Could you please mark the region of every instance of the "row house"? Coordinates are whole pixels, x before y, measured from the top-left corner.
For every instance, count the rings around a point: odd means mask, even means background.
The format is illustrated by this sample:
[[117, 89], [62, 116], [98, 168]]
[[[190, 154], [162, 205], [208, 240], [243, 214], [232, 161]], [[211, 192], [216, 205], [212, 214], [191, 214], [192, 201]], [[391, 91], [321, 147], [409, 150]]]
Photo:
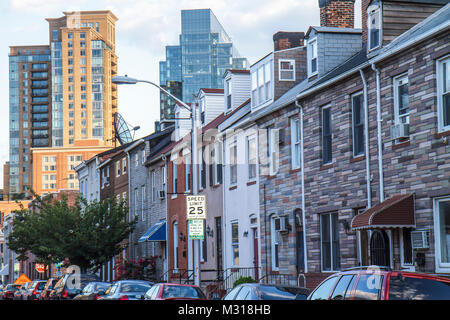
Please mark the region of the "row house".
[[[321, 9], [321, 27], [309, 27], [305, 37], [306, 56], [303, 61], [304, 73], [297, 84], [272, 103], [250, 113], [243, 125], [257, 123], [259, 130], [259, 160], [262, 164], [268, 155], [269, 173], [260, 164], [260, 213], [263, 255], [270, 257], [261, 261], [267, 273], [286, 276], [295, 284], [301, 275], [306, 276], [306, 285], [312, 288], [330, 273], [349, 267], [372, 264], [433, 273], [448, 273], [448, 168], [449, 160], [446, 136], [448, 132], [447, 98], [449, 40], [448, 31], [449, 5], [441, 1], [363, 1], [362, 14], [364, 22], [361, 30], [352, 28], [353, 10], [347, 9], [354, 1], [333, 0], [318, 2]], [[391, 24], [405, 7], [409, 14], [408, 18], [401, 18], [402, 31]], [[274, 162], [269, 158], [274, 151], [278, 156]], [[268, 227], [264, 221], [269, 219], [273, 221]]]

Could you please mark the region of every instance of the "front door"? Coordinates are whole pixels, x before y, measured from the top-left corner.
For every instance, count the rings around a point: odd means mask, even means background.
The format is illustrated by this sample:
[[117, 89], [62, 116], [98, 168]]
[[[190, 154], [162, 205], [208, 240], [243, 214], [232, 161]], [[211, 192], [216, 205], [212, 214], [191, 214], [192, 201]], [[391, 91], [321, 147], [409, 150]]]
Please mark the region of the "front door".
[[390, 266], [390, 259], [389, 250], [390, 252], [389, 243], [389, 239], [385, 231], [381, 230], [375, 230], [372, 234], [370, 241], [370, 257], [372, 265], [385, 266]]
[[253, 260], [254, 272], [255, 280], [258, 280], [259, 278], [259, 258], [258, 237], [257, 228], [252, 228], [253, 238], [253, 255], [254, 259]]
[[222, 226], [221, 217], [217, 217], [215, 218], [216, 230], [216, 253], [217, 253], [216, 257], [217, 275], [218, 279], [222, 279], [223, 259], [222, 261], [223, 256], [222, 249]]

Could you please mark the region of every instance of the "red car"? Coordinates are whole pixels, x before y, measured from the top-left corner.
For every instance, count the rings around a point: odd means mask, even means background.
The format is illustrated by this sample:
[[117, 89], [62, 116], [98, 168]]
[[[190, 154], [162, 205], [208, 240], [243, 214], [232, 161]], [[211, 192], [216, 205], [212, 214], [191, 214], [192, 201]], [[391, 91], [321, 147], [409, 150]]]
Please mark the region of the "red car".
[[361, 267], [349, 269], [331, 275], [327, 278], [308, 296], [308, 300], [450, 300], [450, 278], [419, 273], [399, 271], [393, 271], [385, 267], [380, 267], [373, 266], [369, 267]]
[[160, 283], [154, 285], [148, 290], [144, 296], [144, 300], [205, 300], [207, 299], [205, 295], [199, 287], [194, 285], [181, 284], [171, 283]]

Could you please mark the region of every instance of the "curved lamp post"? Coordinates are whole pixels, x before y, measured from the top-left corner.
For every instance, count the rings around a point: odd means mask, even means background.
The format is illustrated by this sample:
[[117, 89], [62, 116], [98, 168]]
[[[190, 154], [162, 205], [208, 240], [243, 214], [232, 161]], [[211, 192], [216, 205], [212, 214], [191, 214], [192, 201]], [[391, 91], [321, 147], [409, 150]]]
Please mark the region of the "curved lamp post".
[[[193, 184], [193, 195], [198, 195], [198, 181], [197, 166], [198, 162], [197, 143], [198, 129], [197, 125], [198, 117], [195, 106], [193, 104], [192, 108], [169, 92], [153, 82], [146, 80], [141, 80], [129, 77], [126, 75], [124, 76], [116, 76], [112, 78], [112, 83], [119, 85], [126, 84], [136, 84], [140, 82], [149, 84], [154, 86], [169, 96], [177, 102], [184, 108], [190, 112], [192, 116], [192, 135], [191, 140], [192, 144], [191, 146], [192, 158], [193, 166], [192, 164]], [[195, 285], [200, 286], [200, 240], [194, 240], [194, 279]]]

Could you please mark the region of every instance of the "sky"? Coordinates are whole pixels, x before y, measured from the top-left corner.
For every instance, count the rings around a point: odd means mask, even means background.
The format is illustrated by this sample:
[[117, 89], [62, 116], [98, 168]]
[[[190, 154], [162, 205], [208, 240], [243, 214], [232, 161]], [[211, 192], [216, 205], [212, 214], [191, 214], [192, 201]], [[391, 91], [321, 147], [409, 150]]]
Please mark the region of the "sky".
[[[64, 11], [111, 10], [119, 19], [116, 24], [116, 53], [118, 57], [118, 74], [159, 83], [159, 61], [165, 60], [165, 45], [178, 45], [178, 37], [181, 31], [181, 10], [210, 8], [226, 30], [241, 55], [248, 58], [251, 65], [273, 50], [272, 35], [279, 31], [291, 31], [306, 32], [309, 26], [320, 25], [318, 0], [156, 0], [79, 0], [75, 1], [59, 0], [0, 0], [0, 159], [0, 188], [3, 184], [3, 165], [9, 158], [9, 99], [8, 62], [9, 46], [18, 45], [37, 45], [48, 44], [48, 22], [44, 19], [62, 17]], [[158, 89], [147, 84], [139, 84], [130, 86], [119, 86], [119, 111], [127, 122], [133, 126], [140, 126], [134, 138], [139, 138], [154, 132], [154, 122], [159, 119], [159, 94]], [[355, 1], [355, 27], [360, 27], [360, 0]]]

